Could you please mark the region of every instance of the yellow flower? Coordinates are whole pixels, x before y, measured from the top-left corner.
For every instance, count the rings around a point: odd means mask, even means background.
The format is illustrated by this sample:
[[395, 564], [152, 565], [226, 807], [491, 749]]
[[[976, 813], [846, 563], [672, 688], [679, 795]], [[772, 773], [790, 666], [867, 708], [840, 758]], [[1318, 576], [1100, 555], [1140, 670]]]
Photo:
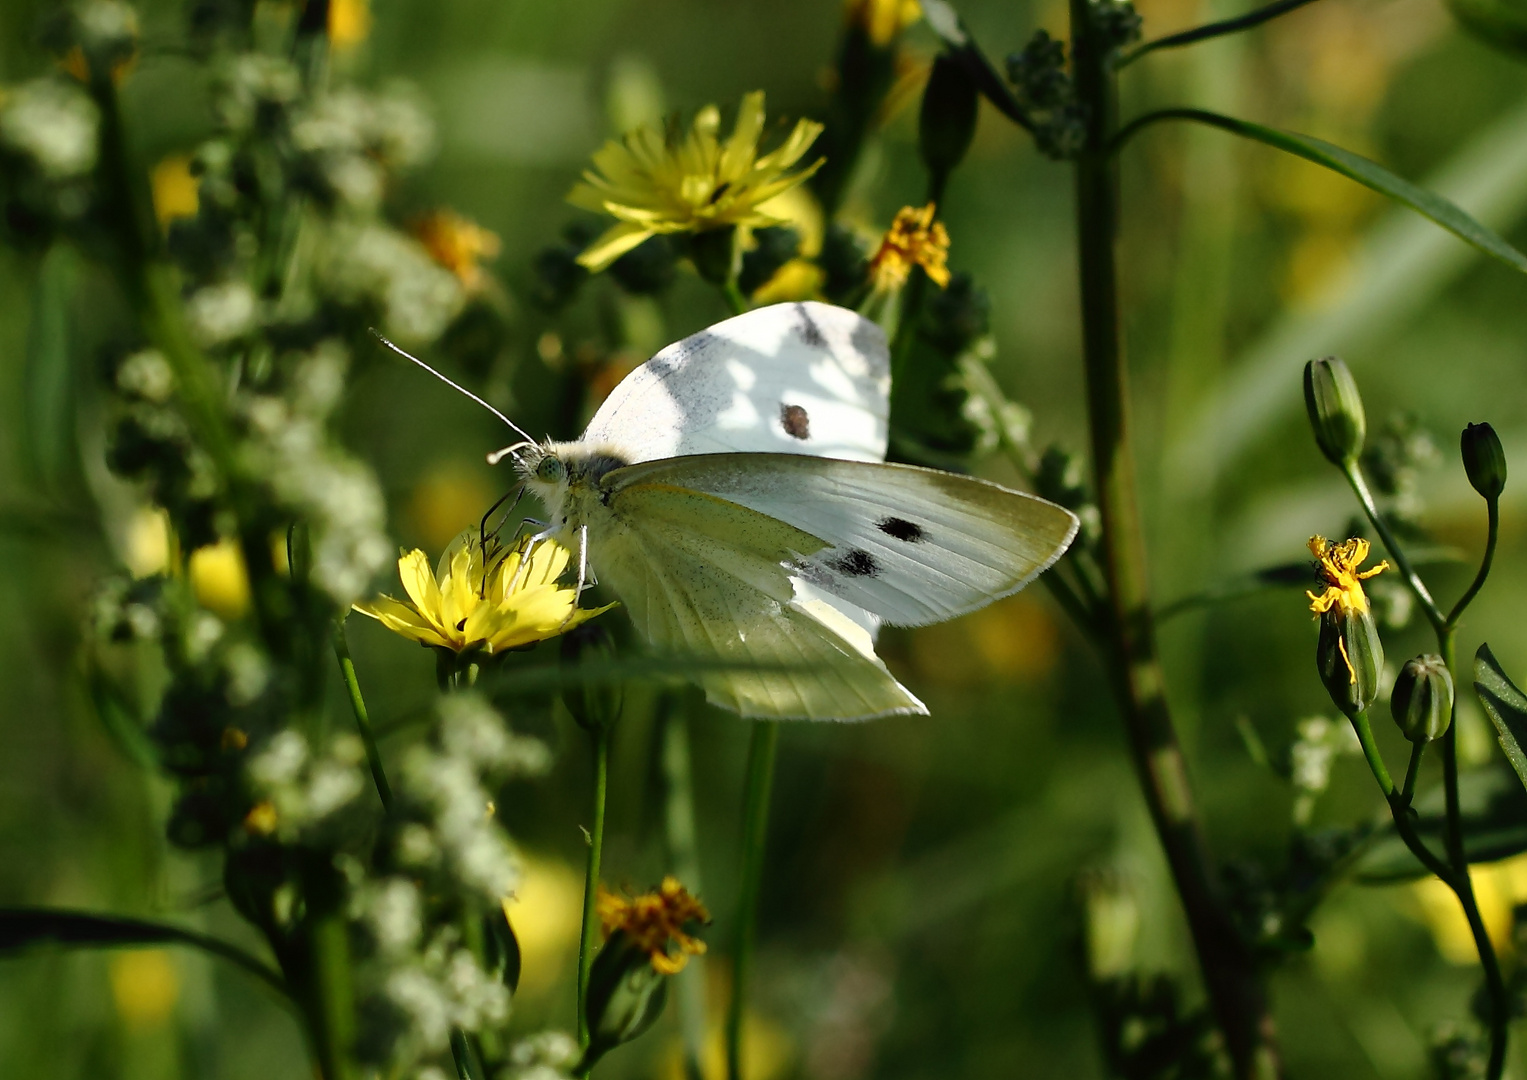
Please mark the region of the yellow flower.
[[464, 534], [443, 553], [436, 573], [432, 573], [425, 553], [417, 549], [401, 555], [398, 572], [412, 606], [386, 596], [354, 605], [354, 610], [374, 618], [393, 631], [422, 644], [460, 652], [479, 649], [490, 654], [522, 647], [559, 635], [615, 605], [592, 609], [578, 608], [575, 588], [557, 583], [569, 564], [569, 549], [550, 541], [537, 542], [525, 559], [523, 547], [505, 554], [491, 537], [486, 552], [474, 530]]
[[881, 290], [893, 290], [903, 286], [913, 265], [921, 266], [931, 280], [941, 288], [947, 286], [950, 276], [946, 263], [950, 240], [944, 225], [934, 220], [936, 205], [931, 202], [920, 209], [908, 206], [900, 210], [870, 262], [870, 275], [875, 288]]
[[248, 610], [250, 602], [250, 585], [242, 551], [238, 543], [230, 539], [224, 539], [195, 550], [188, 560], [188, 574], [195, 596], [200, 604], [226, 621], [237, 620]]
[[1369, 557], [1370, 545], [1366, 539], [1353, 538], [1335, 545], [1322, 536], [1313, 536], [1308, 543], [1309, 549], [1318, 561], [1319, 580], [1327, 587], [1321, 594], [1307, 591], [1311, 611], [1321, 615], [1335, 606], [1341, 614], [1360, 614], [1369, 611], [1369, 604], [1361, 583], [1388, 568], [1389, 564], [1385, 560], [1369, 570], [1360, 572], [1356, 569]]
[[874, 46], [883, 48], [921, 17], [920, 5], [914, 0], [846, 0], [845, 8], [849, 22], [862, 28]]
[[331, 46], [339, 52], [353, 49], [365, 41], [371, 28], [370, 0], [330, 0], [327, 28]]
[[415, 222], [411, 230], [437, 264], [451, 271], [468, 291], [474, 291], [480, 286], [484, 274], [478, 262], [495, 258], [500, 253], [501, 243], [497, 235], [449, 209], [440, 209], [426, 215]]
[[803, 182], [822, 164], [821, 160], [798, 172], [789, 171], [803, 156], [823, 129], [819, 123], [801, 119], [780, 147], [760, 157], [757, 146], [764, 129], [764, 95], [760, 90], [744, 96], [732, 134], [724, 144], [719, 140], [720, 112], [714, 104], [700, 110], [686, 136], [674, 124], [662, 134], [645, 126], [609, 142], [594, 155], [593, 166], [567, 196], [572, 204], [616, 217], [617, 223], [580, 255], [578, 262], [596, 273], [655, 234], [698, 233], [728, 226], [770, 226], [779, 222], [760, 205]]
[[[657, 891], [628, 899], [613, 893], [600, 886], [597, 907], [605, 938], [619, 930], [638, 948], [647, 953], [654, 971], [663, 975], [675, 975], [684, 968], [690, 955], [703, 955], [706, 951], [705, 943], [685, 932], [687, 924], [709, 922], [708, 910], [672, 876], [667, 876]], [[677, 956], [670, 953], [670, 945], [678, 947]]]
[[197, 216], [199, 204], [199, 178], [192, 174], [190, 167], [191, 161], [187, 155], [172, 155], [161, 160], [153, 169], [151, 178], [152, 196], [156, 216], [162, 227], [177, 218]]

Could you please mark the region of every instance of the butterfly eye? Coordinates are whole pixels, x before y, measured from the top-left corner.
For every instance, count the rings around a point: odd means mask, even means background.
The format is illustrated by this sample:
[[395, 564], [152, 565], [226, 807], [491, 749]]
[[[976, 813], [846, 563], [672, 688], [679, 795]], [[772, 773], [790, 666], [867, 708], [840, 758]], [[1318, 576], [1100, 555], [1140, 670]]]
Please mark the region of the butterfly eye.
[[552, 456], [544, 456], [536, 466], [536, 479], [546, 483], [559, 483], [565, 476], [565, 466], [561, 460]]

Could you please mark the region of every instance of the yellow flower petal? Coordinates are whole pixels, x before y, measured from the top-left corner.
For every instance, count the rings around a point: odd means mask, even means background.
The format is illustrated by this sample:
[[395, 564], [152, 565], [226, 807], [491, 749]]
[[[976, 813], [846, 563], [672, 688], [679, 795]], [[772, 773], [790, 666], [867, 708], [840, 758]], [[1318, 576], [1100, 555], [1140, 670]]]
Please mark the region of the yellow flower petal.
[[622, 222], [608, 230], [576, 258], [578, 263], [593, 272], [604, 270], [619, 257], [638, 246], [655, 233], [653, 229], [636, 223]]
[[427, 645], [451, 647], [451, 643], [436, 631], [432, 625], [415, 611], [390, 597], [382, 596], [370, 602], [361, 602], [353, 605], [352, 610], [377, 620], [389, 629], [405, 637]]
[[441, 620], [441, 594], [427, 558], [422, 550], [415, 549], [401, 556], [398, 564], [401, 583], [417, 611], [438, 630], [444, 629], [445, 624]]

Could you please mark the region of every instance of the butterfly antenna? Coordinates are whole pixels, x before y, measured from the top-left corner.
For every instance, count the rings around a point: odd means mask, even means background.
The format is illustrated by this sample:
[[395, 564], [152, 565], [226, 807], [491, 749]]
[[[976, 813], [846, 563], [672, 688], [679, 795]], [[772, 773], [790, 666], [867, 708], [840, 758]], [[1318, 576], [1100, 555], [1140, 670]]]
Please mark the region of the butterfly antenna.
[[500, 411], [483, 399], [452, 380], [428, 364], [407, 352], [389, 340], [373, 327], [370, 332], [386, 347], [413, 363], [486, 409], [498, 418], [525, 441], [533, 444], [534, 440], [529, 437], [527, 433]]

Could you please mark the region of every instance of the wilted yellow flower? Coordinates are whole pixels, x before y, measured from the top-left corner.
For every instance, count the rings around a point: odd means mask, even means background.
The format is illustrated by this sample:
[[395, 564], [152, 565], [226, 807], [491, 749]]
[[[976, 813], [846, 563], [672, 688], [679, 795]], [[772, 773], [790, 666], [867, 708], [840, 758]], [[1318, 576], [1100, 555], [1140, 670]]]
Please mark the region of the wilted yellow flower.
[[1318, 575], [1326, 588], [1320, 595], [1307, 590], [1311, 611], [1321, 615], [1335, 606], [1343, 614], [1365, 613], [1370, 609], [1361, 583], [1388, 568], [1387, 560], [1368, 570], [1360, 573], [1357, 569], [1368, 557], [1370, 545], [1366, 539], [1353, 538], [1335, 545], [1322, 536], [1313, 536], [1307, 544], [1319, 564]]
[[579, 256], [578, 262], [596, 273], [655, 234], [696, 233], [728, 226], [767, 226], [780, 223], [760, 205], [803, 182], [822, 164], [821, 160], [798, 172], [790, 172], [823, 130], [819, 123], [801, 119], [780, 147], [759, 157], [758, 144], [764, 128], [764, 94], [760, 91], [744, 95], [732, 134], [724, 144], [719, 140], [720, 112], [714, 104], [699, 110], [687, 135], [671, 124], [663, 134], [644, 126], [604, 145], [593, 157], [593, 167], [567, 196], [571, 204], [613, 216], [619, 221]]
[[449, 209], [438, 209], [417, 220], [410, 229], [436, 263], [452, 272], [468, 291], [478, 289], [484, 274], [478, 262], [495, 258], [500, 253], [501, 243], [497, 235]]
[[[690, 955], [703, 955], [706, 951], [705, 943], [684, 930], [690, 923], [707, 923], [710, 916], [704, 905], [694, 897], [673, 876], [667, 876], [657, 891], [626, 899], [599, 886], [597, 908], [605, 937], [620, 931], [639, 949], [647, 953], [654, 971], [663, 975], [675, 975], [684, 968]], [[670, 946], [677, 946], [677, 955], [670, 953]]]
[[849, 22], [862, 28], [872, 44], [883, 48], [921, 17], [921, 9], [917, 0], [846, 0], [845, 8]]
[[946, 286], [950, 277], [946, 264], [950, 240], [944, 225], [934, 219], [936, 206], [931, 202], [922, 208], [906, 207], [899, 211], [870, 262], [870, 275], [876, 289], [893, 290], [904, 285], [913, 265], [921, 266], [929, 278], [941, 288]]
[[468, 532], [443, 553], [436, 573], [432, 573], [425, 553], [415, 548], [399, 559], [399, 576], [412, 604], [408, 605], [387, 596], [354, 605], [354, 610], [379, 620], [389, 629], [422, 644], [460, 652], [479, 649], [490, 654], [522, 647], [563, 633], [614, 605], [593, 609], [578, 609], [575, 588], [557, 582], [569, 564], [570, 550], [549, 540], [536, 543], [525, 559], [523, 547], [505, 554], [491, 543], [486, 551], [474, 532]]

